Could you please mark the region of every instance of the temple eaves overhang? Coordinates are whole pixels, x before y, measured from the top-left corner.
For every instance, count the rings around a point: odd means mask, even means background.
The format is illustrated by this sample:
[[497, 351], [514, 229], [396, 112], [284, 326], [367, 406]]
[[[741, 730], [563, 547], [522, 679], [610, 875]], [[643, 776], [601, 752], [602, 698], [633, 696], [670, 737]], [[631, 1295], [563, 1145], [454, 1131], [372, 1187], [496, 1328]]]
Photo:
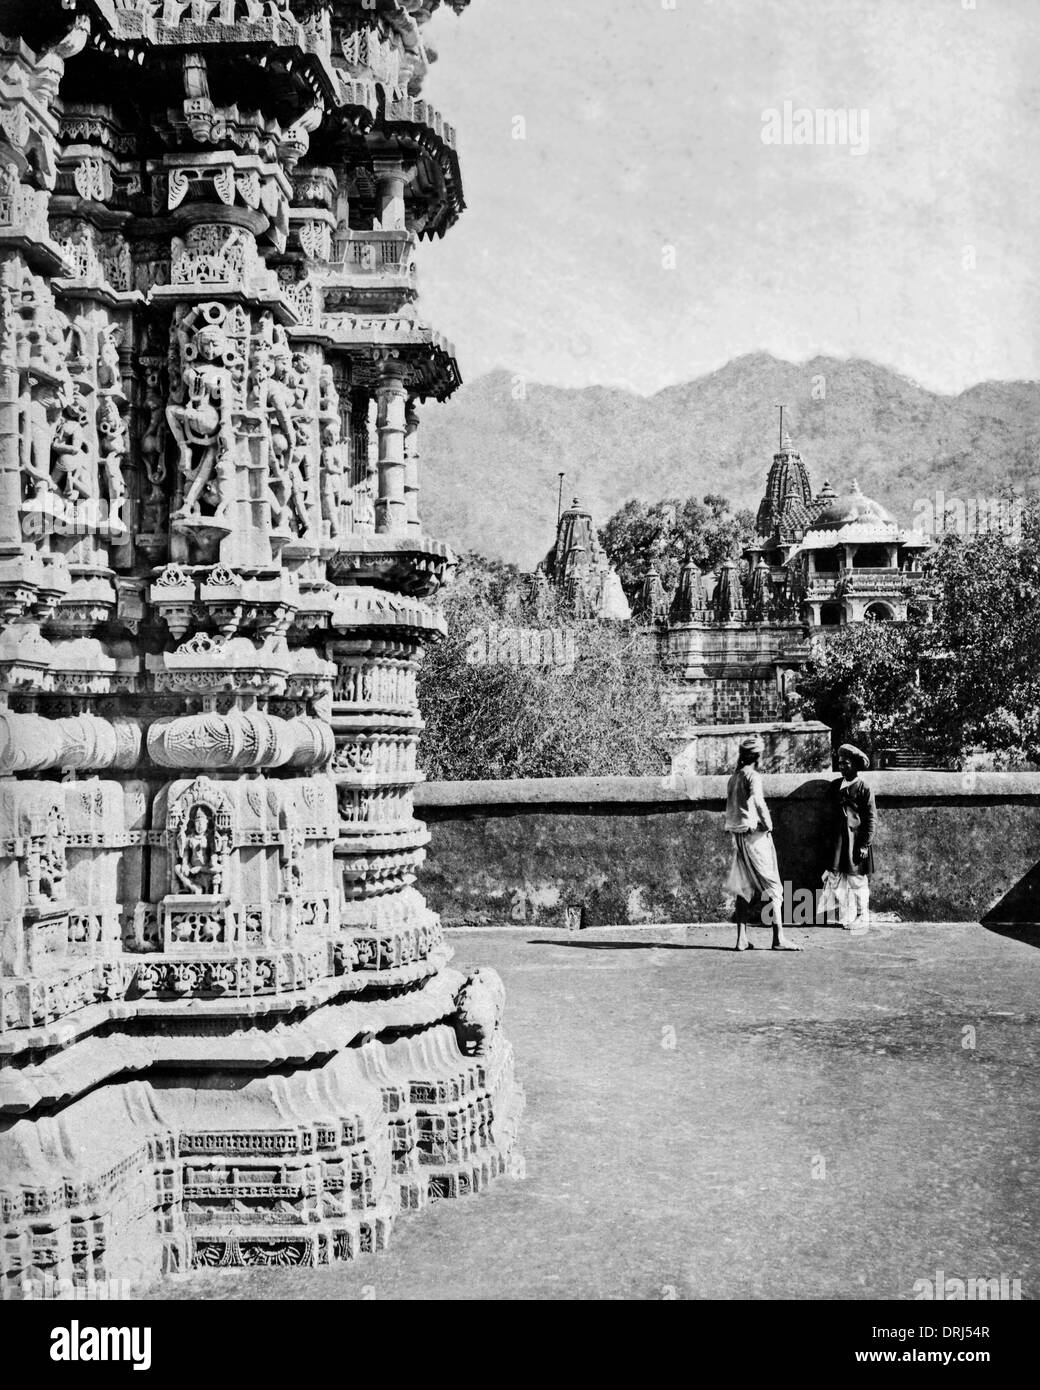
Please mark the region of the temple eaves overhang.
[[[190, 52], [251, 59], [282, 79], [283, 99], [294, 102], [301, 116], [315, 105], [322, 107], [323, 120], [337, 113], [361, 133], [381, 132], [414, 148], [421, 182], [430, 193], [431, 209], [419, 230], [420, 237], [443, 236], [466, 207], [454, 128], [429, 101], [381, 81], [377, 76], [352, 73], [336, 62], [327, 11], [311, 11], [305, 21], [292, 12], [287, 0], [262, 5], [255, 0], [204, 0], [205, 19], [195, 19], [196, 5], [184, 0], [130, 0], [125, 8], [107, 0], [73, 0], [69, 8], [91, 20], [91, 40], [95, 50], [134, 73], [144, 64], [146, 50], [168, 50], [172, 56]], [[401, 10], [397, 0], [392, 0], [394, 13]], [[451, 6], [460, 11], [467, 0]]]
[[350, 353], [351, 369], [355, 382], [364, 381], [367, 368], [375, 382], [381, 365], [395, 362], [420, 399], [444, 400], [460, 387], [462, 380], [453, 345], [433, 328], [410, 319], [394, 317], [374, 318], [330, 314], [324, 316], [321, 326], [289, 329], [290, 338], [320, 343], [331, 356], [339, 349]]
[[838, 545], [862, 543], [869, 544], [894, 544], [923, 549], [929, 548], [932, 542], [920, 532], [902, 529], [897, 526], [885, 524], [868, 524], [855, 522], [835, 529], [809, 531], [791, 553], [790, 560], [801, 551], [831, 549]]

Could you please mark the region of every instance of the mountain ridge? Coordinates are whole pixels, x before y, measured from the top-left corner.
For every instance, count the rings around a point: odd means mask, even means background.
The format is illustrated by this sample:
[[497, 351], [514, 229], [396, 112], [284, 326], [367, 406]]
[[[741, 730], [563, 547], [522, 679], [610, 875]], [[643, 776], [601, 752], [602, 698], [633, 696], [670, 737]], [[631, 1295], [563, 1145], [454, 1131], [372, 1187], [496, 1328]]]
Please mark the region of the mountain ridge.
[[778, 404], [785, 404], [785, 424], [808, 469], [815, 491], [828, 481], [839, 490], [857, 482], [908, 524], [916, 502], [937, 493], [965, 499], [995, 496], [1007, 485], [1031, 492], [1040, 476], [1040, 381], [982, 381], [952, 396], [933, 392], [899, 373], [863, 359], [817, 356], [796, 364], [762, 352], [744, 354], [705, 376], [667, 386], [650, 396], [608, 386], [558, 387], [528, 381], [500, 367], [464, 385], [447, 404], [424, 409], [421, 429], [423, 528], [461, 550], [475, 549], [530, 569], [553, 542], [560, 470], [565, 472], [563, 504], [579, 494], [599, 527], [630, 497], [648, 501], [720, 491], [736, 506], [757, 507], [778, 439]]

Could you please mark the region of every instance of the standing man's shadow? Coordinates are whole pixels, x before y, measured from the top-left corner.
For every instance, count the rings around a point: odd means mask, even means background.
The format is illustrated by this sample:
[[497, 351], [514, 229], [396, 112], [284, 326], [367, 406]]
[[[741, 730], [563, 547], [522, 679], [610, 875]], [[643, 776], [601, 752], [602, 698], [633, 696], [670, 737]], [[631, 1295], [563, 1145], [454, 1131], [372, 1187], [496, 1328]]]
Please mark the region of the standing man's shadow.
[[[771, 798], [770, 803], [774, 825], [773, 835], [782, 883], [790, 883], [792, 895], [809, 891], [815, 902], [820, 889], [832, 842], [831, 809], [831, 787], [838, 773], [829, 776], [822, 775], [803, 782], [787, 796]], [[818, 925], [825, 925], [814, 913], [813, 921]]]

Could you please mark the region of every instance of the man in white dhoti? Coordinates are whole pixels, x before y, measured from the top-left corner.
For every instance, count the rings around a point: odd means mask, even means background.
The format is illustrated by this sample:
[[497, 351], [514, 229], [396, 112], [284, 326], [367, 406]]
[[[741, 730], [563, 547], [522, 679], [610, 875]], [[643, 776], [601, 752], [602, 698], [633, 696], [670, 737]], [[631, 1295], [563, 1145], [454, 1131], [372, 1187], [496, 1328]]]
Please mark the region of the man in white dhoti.
[[728, 781], [725, 827], [733, 839], [733, 855], [725, 888], [736, 896], [737, 952], [753, 949], [746, 933], [752, 900], [759, 899], [768, 905], [762, 919], [773, 927], [772, 950], [797, 951], [803, 949], [785, 939], [783, 928], [783, 893], [772, 836], [772, 821], [765, 798], [758, 763], [764, 750], [763, 740], [753, 735], [740, 743], [737, 768]]

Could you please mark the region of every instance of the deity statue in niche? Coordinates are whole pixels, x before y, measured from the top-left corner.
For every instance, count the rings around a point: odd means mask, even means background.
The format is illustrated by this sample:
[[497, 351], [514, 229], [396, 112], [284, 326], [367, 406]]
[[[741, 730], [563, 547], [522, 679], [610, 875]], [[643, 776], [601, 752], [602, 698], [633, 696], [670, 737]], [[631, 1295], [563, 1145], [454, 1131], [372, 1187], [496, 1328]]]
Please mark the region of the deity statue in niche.
[[174, 876], [185, 892], [192, 895], [205, 894], [219, 894], [222, 888], [224, 868], [224, 857], [228, 844], [228, 837], [218, 826], [213, 812], [206, 806], [196, 804], [181, 822], [177, 830]]
[[343, 508], [349, 497], [346, 456], [341, 434], [340, 397], [335, 385], [332, 367], [326, 363], [319, 368], [319, 398], [318, 412], [320, 429], [320, 501], [321, 519], [328, 525], [330, 537], [336, 538], [343, 532]]
[[48, 812], [47, 825], [39, 850], [39, 891], [41, 895], [52, 900], [60, 899], [64, 890], [66, 871], [66, 827], [63, 814], [57, 806], [52, 806]]
[[120, 363], [118, 350], [122, 335], [118, 326], [112, 325], [101, 329], [98, 340], [97, 377], [98, 385], [102, 390], [115, 395], [123, 395]]
[[74, 502], [96, 496], [90, 445], [86, 431], [88, 416], [85, 402], [70, 392], [64, 398], [61, 417], [55, 430], [51, 446], [52, 460], [51, 478], [59, 494]]
[[19, 400], [19, 447], [20, 467], [24, 482], [26, 498], [39, 497], [54, 490], [51, 473], [52, 457], [52, 445], [58, 420], [62, 410], [63, 397], [57, 388], [49, 384], [35, 386], [27, 385]]
[[103, 396], [99, 405], [96, 424], [106, 496], [111, 505], [122, 501], [126, 492], [122, 469], [127, 450], [127, 436], [126, 425], [112, 396]]
[[295, 429], [292, 417], [292, 388], [285, 375], [289, 352], [262, 340], [253, 348], [252, 379], [256, 404], [269, 444], [268, 467], [268, 482], [272, 524], [277, 531], [290, 500], [289, 461], [295, 442]]
[[303, 833], [297, 826], [292, 826], [287, 829], [282, 855], [283, 892], [291, 896], [300, 892], [302, 887], [302, 858], [305, 842]]
[[70, 324], [66, 315], [56, 309], [48, 293], [38, 282], [26, 284], [22, 292], [20, 310], [24, 325], [23, 336], [29, 350], [29, 365], [41, 370], [53, 379], [68, 379], [66, 370], [67, 340]]
[[[292, 526], [297, 535], [304, 535], [310, 527], [308, 487], [306, 460], [305, 452], [295, 450], [290, 459], [288, 483], [289, 487], [288, 507]], [[302, 433], [309, 444], [310, 425], [306, 424], [298, 433], [298, 439]]]
[[332, 366], [326, 363], [319, 368], [319, 401], [320, 415], [323, 420], [339, 415], [340, 396], [335, 384]]
[[301, 536], [310, 529], [309, 499], [312, 451], [316, 408], [306, 360], [296, 353], [285, 370], [285, 378], [291, 394], [291, 411], [294, 433], [294, 443], [289, 455], [289, 506], [291, 521]]
[[185, 490], [181, 505], [171, 516], [171, 520], [201, 516], [200, 505], [203, 501], [213, 506], [215, 516], [221, 516], [231, 499], [234, 444], [232, 420], [232, 377], [226, 362], [231, 348], [227, 336], [217, 324], [210, 322], [197, 329], [193, 343], [182, 338], [182, 360], [188, 364], [183, 374], [182, 400], [166, 408], [166, 420], [179, 449], [178, 466]]
[[339, 419], [325, 421], [322, 428], [321, 477], [321, 504], [322, 520], [328, 524], [330, 537], [337, 538], [342, 532], [342, 512], [346, 490], [346, 473], [342, 443], [339, 438]]

